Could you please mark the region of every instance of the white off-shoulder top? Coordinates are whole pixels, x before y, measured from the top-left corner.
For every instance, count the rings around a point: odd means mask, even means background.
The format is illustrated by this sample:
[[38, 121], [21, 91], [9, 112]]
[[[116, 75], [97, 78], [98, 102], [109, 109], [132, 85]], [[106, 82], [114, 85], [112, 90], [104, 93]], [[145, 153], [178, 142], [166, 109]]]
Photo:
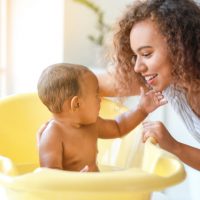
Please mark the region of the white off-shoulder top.
[[171, 86], [167, 88], [163, 93], [165, 97], [172, 106], [174, 109], [182, 119], [190, 133], [199, 143], [200, 141], [200, 119], [193, 111], [190, 107], [188, 103], [185, 95], [184, 92], [177, 90], [172, 86]]

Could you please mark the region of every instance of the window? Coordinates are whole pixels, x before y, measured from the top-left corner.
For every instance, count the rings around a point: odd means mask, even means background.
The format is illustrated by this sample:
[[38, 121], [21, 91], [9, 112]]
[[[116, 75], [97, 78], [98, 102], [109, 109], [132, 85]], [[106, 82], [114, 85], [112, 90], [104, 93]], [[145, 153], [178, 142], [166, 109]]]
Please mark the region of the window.
[[14, 93], [24, 92], [28, 92], [36, 90], [37, 81], [43, 69], [49, 65], [59, 62], [63, 62], [64, 28], [63, 29], [64, 19], [64, 0], [38, 0], [40, 1], [32, 0], [0, 0], [0, 33], [0, 46], [0, 95], [2, 96]]

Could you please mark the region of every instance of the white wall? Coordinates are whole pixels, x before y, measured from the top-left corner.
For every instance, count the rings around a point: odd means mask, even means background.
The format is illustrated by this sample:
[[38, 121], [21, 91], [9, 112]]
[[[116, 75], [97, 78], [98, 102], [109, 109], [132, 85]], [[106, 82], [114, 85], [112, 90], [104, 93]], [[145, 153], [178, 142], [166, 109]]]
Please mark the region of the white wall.
[[[95, 66], [95, 56], [96, 46], [87, 39], [87, 36], [91, 33], [95, 33], [96, 29], [95, 28], [96, 18], [92, 11], [81, 5], [70, 0], [7, 0], [8, 12], [8, 40], [7, 87], [5, 95], [20, 92], [32, 91], [36, 89], [36, 84], [41, 71], [47, 66], [54, 63], [66, 61], [66, 62], [81, 63], [91, 67]], [[114, 8], [112, 5], [114, 1], [96, 1], [96, 2], [102, 9], [106, 11], [106, 20], [111, 24], [114, 20], [115, 16], [117, 16], [120, 9], [125, 6], [123, 1], [116, 1]]]
[[9, 36], [8, 41], [9, 39], [9, 60], [8, 65], [11, 70], [8, 77], [9, 83], [9, 89], [8, 93], [24, 92], [27, 91], [35, 90], [37, 81], [42, 69], [49, 65], [54, 63], [63, 61], [63, 54], [64, 36], [63, 32], [64, 8], [64, 0], [9, 0], [8, 8], [9, 10], [9, 27], [8, 32]]
[[[65, 3], [65, 42], [65, 51], [64, 58], [66, 62], [81, 63], [87, 66], [92, 67], [96, 67], [96, 59], [98, 59], [96, 53], [98, 51], [96, 46], [87, 38], [89, 34], [96, 34], [96, 27], [95, 29], [97, 19], [95, 14], [91, 10], [84, 6], [78, 3], [76, 3], [72, 0], [66, 0]], [[93, 2], [97, 4], [105, 13], [105, 18], [107, 23], [111, 25], [113, 24], [116, 18], [120, 16], [121, 10], [125, 7], [127, 3], [133, 1], [127, 0], [119, 0], [114, 2], [114, 4], [112, 0], [94, 0]]]

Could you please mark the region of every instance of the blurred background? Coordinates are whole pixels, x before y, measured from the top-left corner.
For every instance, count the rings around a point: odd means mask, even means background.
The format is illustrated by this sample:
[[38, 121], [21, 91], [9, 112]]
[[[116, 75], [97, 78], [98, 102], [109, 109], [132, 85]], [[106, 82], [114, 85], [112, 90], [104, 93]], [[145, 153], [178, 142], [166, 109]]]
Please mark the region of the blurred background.
[[[84, 1], [72, 0], [0, 0], [0, 97], [17, 93], [36, 91], [37, 81], [43, 69], [49, 65], [61, 62], [79, 63], [89, 67], [93, 70], [104, 70], [109, 63], [106, 57], [107, 50], [112, 42], [112, 28], [126, 6], [134, 0], [90, 0], [91, 4]], [[200, 148], [200, 146], [188, 133], [183, 123], [168, 104], [152, 113], [148, 118], [150, 120], [158, 120], [163, 121], [172, 135], [178, 140], [196, 147]], [[199, 188], [200, 182], [200, 172], [189, 167], [185, 166], [187, 173], [187, 177], [184, 182], [176, 186], [170, 188], [162, 192], [168, 200], [200, 200], [200, 192]], [[137, 97], [131, 97], [126, 100], [125, 104], [129, 107], [133, 107], [137, 101]]]

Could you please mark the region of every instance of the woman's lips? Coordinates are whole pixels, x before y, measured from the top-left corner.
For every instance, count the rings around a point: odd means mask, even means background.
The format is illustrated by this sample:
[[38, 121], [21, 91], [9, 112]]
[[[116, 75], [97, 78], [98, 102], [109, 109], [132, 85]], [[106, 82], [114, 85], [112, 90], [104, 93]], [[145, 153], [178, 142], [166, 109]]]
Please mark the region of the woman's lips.
[[146, 79], [147, 84], [152, 85], [155, 80], [155, 78], [156, 78], [158, 74], [154, 74], [154, 75], [145, 76], [145, 81]]

